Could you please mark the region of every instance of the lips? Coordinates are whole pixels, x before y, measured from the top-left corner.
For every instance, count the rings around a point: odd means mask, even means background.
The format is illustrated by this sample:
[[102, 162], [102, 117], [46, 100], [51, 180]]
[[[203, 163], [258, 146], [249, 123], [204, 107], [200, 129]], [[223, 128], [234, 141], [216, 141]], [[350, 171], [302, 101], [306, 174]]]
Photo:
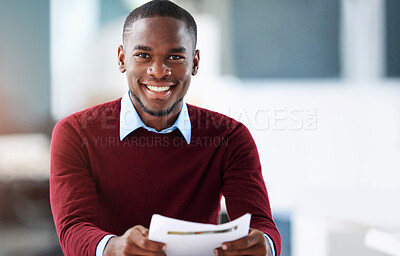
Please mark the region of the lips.
[[176, 85], [177, 84], [164, 83], [156, 84], [152, 84], [148, 83], [150, 84], [141, 84], [145, 89], [145, 90], [151, 98], [164, 99], [168, 97], [171, 94], [172, 90]]
[[170, 89], [173, 86], [157, 86], [145, 85], [146, 88], [152, 91], [157, 92], [164, 92]]

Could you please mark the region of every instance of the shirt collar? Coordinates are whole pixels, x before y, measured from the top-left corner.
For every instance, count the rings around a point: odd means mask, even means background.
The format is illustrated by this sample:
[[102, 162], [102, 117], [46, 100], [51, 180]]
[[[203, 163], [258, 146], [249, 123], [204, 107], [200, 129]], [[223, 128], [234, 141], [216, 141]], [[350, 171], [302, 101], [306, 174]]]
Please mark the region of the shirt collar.
[[183, 99], [182, 107], [177, 119], [174, 124], [170, 127], [158, 132], [158, 131], [151, 127], [146, 126], [141, 119], [133, 105], [129, 96], [129, 91], [121, 98], [120, 126], [120, 139], [121, 141], [132, 132], [142, 127], [150, 131], [157, 133], [168, 133], [176, 129], [180, 131], [184, 137], [187, 143], [190, 144], [191, 132], [191, 124], [190, 120], [187, 106]]

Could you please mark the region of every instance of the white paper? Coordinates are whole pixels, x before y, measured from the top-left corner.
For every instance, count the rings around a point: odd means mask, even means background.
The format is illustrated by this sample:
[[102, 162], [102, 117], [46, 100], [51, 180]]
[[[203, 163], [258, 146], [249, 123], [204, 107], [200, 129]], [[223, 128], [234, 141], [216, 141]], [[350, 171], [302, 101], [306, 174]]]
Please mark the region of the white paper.
[[[251, 215], [247, 213], [234, 221], [218, 225], [197, 223], [179, 220], [162, 216], [155, 213], [152, 217], [149, 230], [149, 239], [155, 241], [164, 243], [167, 245], [166, 254], [170, 256], [210, 256], [214, 255], [214, 249], [220, 247], [223, 242], [232, 241], [248, 235]], [[217, 231], [220, 233], [212, 233]]]

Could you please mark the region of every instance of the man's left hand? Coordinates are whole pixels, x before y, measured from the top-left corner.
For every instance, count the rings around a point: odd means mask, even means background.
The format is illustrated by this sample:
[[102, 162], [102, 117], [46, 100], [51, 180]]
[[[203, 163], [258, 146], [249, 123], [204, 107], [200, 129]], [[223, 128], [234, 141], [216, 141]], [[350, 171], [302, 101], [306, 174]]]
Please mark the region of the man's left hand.
[[272, 256], [272, 251], [269, 243], [262, 232], [258, 230], [250, 228], [248, 235], [240, 239], [233, 241], [228, 242], [224, 242], [221, 247], [215, 249], [214, 254], [219, 256], [236, 255], [249, 255]]

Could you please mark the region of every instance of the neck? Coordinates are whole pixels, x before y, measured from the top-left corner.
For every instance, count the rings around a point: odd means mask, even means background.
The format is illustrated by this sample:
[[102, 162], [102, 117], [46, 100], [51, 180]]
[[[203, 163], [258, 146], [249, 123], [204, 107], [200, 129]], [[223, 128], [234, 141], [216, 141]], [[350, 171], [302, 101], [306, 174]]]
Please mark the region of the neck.
[[160, 131], [167, 128], [172, 126], [174, 124], [178, 117], [181, 110], [183, 104], [182, 101], [177, 104], [171, 113], [165, 116], [154, 116], [144, 111], [140, 104], [135, 98], [130, 95], [131, 100], [139, 116], [145, 125], [152, 128], [157, 129], [155, 130]]

